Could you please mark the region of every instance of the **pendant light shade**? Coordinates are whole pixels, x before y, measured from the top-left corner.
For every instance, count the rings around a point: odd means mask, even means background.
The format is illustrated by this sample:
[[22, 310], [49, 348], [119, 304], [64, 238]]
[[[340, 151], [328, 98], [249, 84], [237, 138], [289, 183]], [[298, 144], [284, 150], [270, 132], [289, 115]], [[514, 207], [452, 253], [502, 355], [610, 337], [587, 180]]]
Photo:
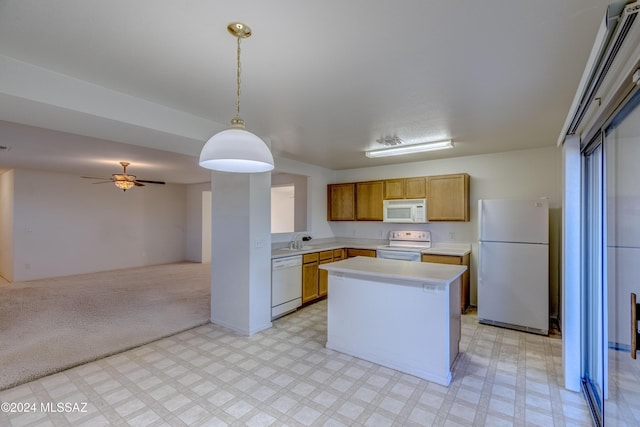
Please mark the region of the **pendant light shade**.
[[241, 128], [230, 128], [217, 133], [210, 138], [203, 148], [201, 153], [199, 162], [200, 166], [209, 169], [227, 172], [254, 173], [271, 171], [274, 167], [274, 163], [272, 155], [269, 149], [261, 138], [246, 130]]
[[244, 120], [240, 118], [240, 83], [241, 79], [240, 44], [241, 39], [251, 36], [251, 29], [243, 23], [235, 22], [228, 25], [227, 29], [230, 34], [237, 38], [237, 66], [236, 115], [231, 121], [231, 128], [217, 133], [210, 138], [204, 146], [201, 152], [199, 162], [200, 166], [209, 169], [227, 172], [252, 173], [266, 172], [274, 169], [274, 162], [270, 150], [262, 139], [245, 129]]

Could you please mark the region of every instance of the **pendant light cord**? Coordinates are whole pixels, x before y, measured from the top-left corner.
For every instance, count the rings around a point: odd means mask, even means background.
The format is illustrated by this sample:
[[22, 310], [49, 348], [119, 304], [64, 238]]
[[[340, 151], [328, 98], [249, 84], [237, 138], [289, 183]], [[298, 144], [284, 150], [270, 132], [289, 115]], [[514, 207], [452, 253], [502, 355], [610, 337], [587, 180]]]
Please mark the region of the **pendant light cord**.
[[239, 118], [240, 114], [240, 105], [241, 83], [241, 58], [240, 60], [241, 54], [241, 38], [237, 36], [237, 91], [236, 96], [237, 94], [236, 105], [236, 117]]

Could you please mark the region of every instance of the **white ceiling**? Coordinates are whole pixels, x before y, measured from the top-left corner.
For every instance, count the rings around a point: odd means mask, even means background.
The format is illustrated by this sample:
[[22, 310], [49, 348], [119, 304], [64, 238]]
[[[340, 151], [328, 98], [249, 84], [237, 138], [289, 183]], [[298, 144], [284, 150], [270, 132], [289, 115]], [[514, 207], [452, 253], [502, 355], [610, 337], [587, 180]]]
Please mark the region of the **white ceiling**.
[[[0, 155], [0, 168], [25, 167], [104, 176], [118, 171], [120, 159], [132, 162], [131, 171], [143, 179], [161, 179], [170, 182], [201, 182], [209, 179], [209, 172], [198, 167], [196, 158], [208, 136], [226, 127], [235, 111], [235, 39], [226, 32], [227, 23], [238, 20], [251, 26], [254, 35], [242, 42], [242, 114], [248, 129], [271, 142], [273, 154], [333, 169], [353, 168], [555, 145], [609, 0], [398, 0], [301, 2], [297, 1], [135, 0], [88, 1], [84, 0], [0, 0], [0, 144], [12, 147]], [[457, 146], [452, 150], [375, 160], [364, 157], [365, 149], [375, 148], [377, 137], [394, 134], [410, 142], [452, 138]]]

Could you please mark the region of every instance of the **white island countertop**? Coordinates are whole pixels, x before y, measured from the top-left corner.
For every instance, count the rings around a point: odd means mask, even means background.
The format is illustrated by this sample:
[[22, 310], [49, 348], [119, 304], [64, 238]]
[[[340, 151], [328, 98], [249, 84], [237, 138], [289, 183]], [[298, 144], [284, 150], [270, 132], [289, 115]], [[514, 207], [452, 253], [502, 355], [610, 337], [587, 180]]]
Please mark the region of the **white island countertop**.
[[320, 265], [319, 268], [332, 272], [384, 278], [389, 279], [428, 283], [440, 286], [449, 284], [462, 275], [467, 268], [465, 265], [455, 265], [430, 263], [412, 262], [389, 259], [366, 257], [359, 256], [340, 261]]

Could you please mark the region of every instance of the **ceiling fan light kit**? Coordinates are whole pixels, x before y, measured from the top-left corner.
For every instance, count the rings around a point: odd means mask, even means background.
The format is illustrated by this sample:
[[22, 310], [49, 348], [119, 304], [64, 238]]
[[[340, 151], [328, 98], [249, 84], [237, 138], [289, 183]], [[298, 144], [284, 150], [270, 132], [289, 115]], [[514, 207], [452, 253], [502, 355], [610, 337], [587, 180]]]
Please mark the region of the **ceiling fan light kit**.
[[273, 156], [263, 140], [245, 129], [244, 121], [240, 116], [240, 84], [241, 80], [240, 45], [241, 39], [251, 36], [251, 29], [245, 24], [235, 22], [228, 25], [227, 29], [229, 33], [237, 39], [237, 79], [236, 102], [236, 115], [231, 121], [231, 128], [217, 133], [210, 138], [204, 146], [200, 154], [199, 165], [208, 169], [226, 172], [251, 173], [267, 172], [274, 168]]
[[440, 141], [412, 144], [399, 144], [393, 145], [389, 148], [374, 150], [369, 150], [364, 153], [369, 158], [373, 158], [403, 155], [416, 153], [453, 148], [453, 141], [449, 140]]
[[123, 168], [123, 173], [119, 174], [112, 174], [111, 178], [107, 178], [86, 176], [82, 176], [82, 178], [103, 180], [92, 184], [99, 184], [104, 183], [113, 182], [116, 187], [124, 191], [128, 190], [135, 186], [145, 186], [145, 183], [158, 184], [164, 185], [166, 183], [161, 181], [138, 180], [135, 175], [127, 174], [126, 170], [130, 163], [128, 162], [120, 162], [120, 164]]

